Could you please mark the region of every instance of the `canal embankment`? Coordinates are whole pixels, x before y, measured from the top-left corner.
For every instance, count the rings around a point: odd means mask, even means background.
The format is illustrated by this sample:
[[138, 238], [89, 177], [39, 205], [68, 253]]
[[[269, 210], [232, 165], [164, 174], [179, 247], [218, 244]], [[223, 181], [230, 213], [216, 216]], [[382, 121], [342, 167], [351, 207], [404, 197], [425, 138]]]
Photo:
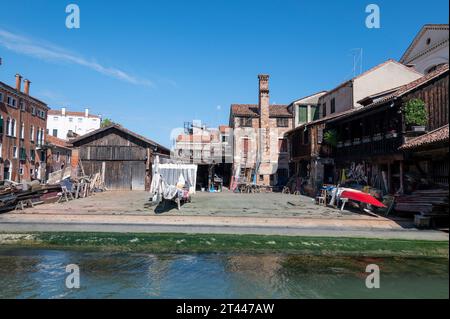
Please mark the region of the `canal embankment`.
[[101, 233], [79, 232], [30, 232], [28, 233], [0, 233], [0, 247], [44, 249], [59, 249], [131, 252], [160, 253], [266, 253], [331, 256], [358, 256], [381, 257], [391, 256], [406, 257], [431, 257], [448, 258], [449, 252], [448, 241], [407, 240], [397, 239], [351, 238], [282, 236], [213, 234], [153, 233]]

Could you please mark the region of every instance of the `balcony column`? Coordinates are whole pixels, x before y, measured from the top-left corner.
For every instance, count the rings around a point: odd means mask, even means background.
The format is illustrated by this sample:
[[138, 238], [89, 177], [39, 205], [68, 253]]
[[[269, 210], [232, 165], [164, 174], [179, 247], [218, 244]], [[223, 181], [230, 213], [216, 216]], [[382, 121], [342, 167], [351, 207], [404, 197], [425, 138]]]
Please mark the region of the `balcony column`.
[[390, 159], [387, 164], [388, 172], [387, 182], [388, 186], [388, 192], [389, 194], [391, 193], [392, 181], [391, 183], [392, 176], [391, 163]]
[[400, 189], [399, 193], [402, 194], [404, 193], [404, 162], [405, 161], [401, 160], [399, 166], [400, 164]]

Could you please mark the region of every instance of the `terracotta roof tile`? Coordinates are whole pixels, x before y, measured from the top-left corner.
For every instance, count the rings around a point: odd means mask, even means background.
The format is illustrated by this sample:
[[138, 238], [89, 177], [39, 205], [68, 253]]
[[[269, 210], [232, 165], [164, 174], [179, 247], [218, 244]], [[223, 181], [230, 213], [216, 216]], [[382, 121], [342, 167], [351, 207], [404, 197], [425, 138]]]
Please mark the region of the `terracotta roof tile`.
[[[231, 111], [232, 115], [238, 116], [249, 117], [259, 117], [259, 106], [256, 104], [231, 104]], [[269, 107], [269, 113], [270, 117], [291, 117], [293, 116], [292, 112], [288, 110], [288, 105], [279, 105], [271, 104]]]
[[65, 148], [69, 148], [70, 146], [70, 144], [66, 141], [58, 138], [51, 135], [46, 135], [46, 140], [49, 144]]
[[415, 138], [408, 141], [402, 145], [399, 149], [404, 150], [412, 150], [420, 147], [432, 145], [436, 143], [442, 143], [447, 142], [448, 147], [449, 135], [449, 126], [448, 124], [444, 126], [428, 133]]

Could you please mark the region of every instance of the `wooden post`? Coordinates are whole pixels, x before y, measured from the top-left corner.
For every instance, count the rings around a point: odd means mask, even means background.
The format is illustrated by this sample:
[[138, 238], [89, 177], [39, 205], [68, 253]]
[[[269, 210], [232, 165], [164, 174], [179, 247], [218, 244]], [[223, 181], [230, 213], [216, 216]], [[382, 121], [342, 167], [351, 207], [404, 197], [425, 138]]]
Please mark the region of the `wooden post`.
[[392, 177], [391, 172], [391, 161], [388, 161], [387, 165], [388, 169], [388, 176], [387, 180], [388, 188], [388, 193], [391, 193], [392, 182], [391, 181]]
[[404, 193], [404, 162], [402, 159], [400, 162], [400, 188], [399, 193], [402, 194]]

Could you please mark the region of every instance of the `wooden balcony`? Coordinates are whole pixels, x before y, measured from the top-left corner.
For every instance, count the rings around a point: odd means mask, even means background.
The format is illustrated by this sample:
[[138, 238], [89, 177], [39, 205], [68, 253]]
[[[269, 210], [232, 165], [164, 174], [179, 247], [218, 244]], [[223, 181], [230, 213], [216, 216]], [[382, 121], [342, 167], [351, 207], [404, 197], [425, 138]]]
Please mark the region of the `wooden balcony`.
[[334, 157], [338, 159], [344, 159], [361, 158], [379, 155], [386, 155], [398, 153], [398, 149], [402, 143], [402, 138], [396, 134], [388, 133], [386, 134], [376, 134], [372, 136], [368, 136], [340, 142], [334, 149]]

